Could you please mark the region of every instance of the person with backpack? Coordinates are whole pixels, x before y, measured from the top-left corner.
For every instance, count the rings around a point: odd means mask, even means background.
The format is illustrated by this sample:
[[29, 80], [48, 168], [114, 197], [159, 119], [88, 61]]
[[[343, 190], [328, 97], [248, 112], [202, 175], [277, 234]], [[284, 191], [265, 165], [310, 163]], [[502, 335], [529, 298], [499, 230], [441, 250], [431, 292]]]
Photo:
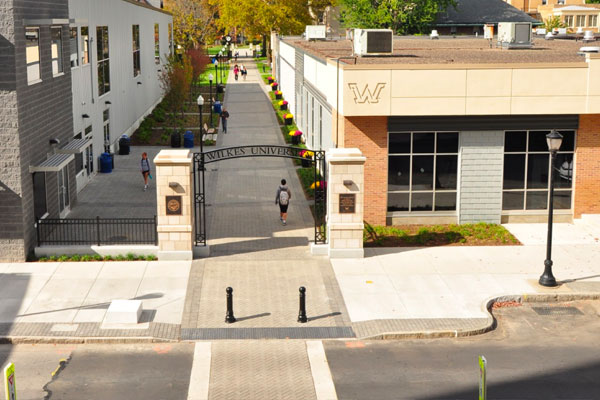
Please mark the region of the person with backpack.
[[225, 107], [223, 107], [222, 110], [220, 117], [221, 117], [221, 123], [222, 131], [224, 134], [227, 133], [227, 119], [229, 118], [229, 114]]
[[142, 190], [146, 191], [148, 187], [148, 178], [152, 178], [151, 173], [151, 165], [146, 152], [143, 152], [142, 155], [140, 166], [140, 170], [143, 176], [144, 182], [144, 189]]
[[287, 212], [289, 201], [291, 198], [291, 192], [286, 184], [286, 180], [282, 179], [276, 195], [275, 204], [279, 204], [280, 210], [280, 220], [285, 227], [286, 224], [287, 216]]
[[233, 73], [234, 71], [234, 75], [236, 82], [238, 79], [238, 75], [240, 71], [240, 70], [237, 64], [234, 66]]

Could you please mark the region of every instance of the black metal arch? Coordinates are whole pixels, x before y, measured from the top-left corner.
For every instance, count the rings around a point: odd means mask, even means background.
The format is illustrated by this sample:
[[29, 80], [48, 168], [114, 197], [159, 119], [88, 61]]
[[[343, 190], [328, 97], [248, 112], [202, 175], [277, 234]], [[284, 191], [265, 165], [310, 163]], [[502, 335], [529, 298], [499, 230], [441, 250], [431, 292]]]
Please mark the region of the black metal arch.
[[[268, 145], [248, 145], [223, 148], [195, 153], [193, 157], [194, 166], [193, 171], [194, 191], [195, 231], [195, 246], [207, 246], [205, 180], [204, 173], [206, 164], [230, 159], [254, 157], [272, 157], [296, 159], [313, 167], [314, 182], [318, 182], [319, 173], [325, 181], [326, 173], [325, 150], [313, 150], [290, 146]], [[314, 192], [314, 208], [313, 213], [315, 225], [315, 244], [326, 244], [326, 190], [325, 185], [315, 185]], [[307, 150], [311, 156], [305, 158]]]

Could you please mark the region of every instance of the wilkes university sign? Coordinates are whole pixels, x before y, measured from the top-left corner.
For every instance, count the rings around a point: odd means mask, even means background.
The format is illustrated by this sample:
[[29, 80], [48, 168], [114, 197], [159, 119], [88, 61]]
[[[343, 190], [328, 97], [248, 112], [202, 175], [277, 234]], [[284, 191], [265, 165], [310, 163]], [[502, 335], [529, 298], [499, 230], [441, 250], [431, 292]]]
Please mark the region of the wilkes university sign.
[[301, 156], [307, 150], [302, 148], [270, 145], [256, 145], [252, 146], [243, 146], [218, 149], [212, 151], [204, 152], [204, 163], [210, 163], [227, 159], [249, 157], [281, 157], [299, 159], [306, 159]]

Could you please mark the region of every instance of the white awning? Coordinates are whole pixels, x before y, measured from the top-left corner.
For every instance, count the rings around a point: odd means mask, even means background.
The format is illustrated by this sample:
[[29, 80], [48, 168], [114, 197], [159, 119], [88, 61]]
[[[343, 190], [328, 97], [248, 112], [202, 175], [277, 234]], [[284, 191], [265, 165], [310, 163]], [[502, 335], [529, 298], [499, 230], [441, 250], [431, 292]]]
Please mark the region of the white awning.
[[77, 139], [73, 140], [67, 144], [63, 147], [57, 150], [57, 153], [66, 154], [77, 154], [83, 152], [86, 147], [90, 144], [92, 140], [88, 138], [81, 139]]
[[40, 164], [35, 166], [29, 166], [29, 173], [40, 172], [58, 172], [68, 165], [68, 163], [75, 159], [73, 154], [54, 154]]

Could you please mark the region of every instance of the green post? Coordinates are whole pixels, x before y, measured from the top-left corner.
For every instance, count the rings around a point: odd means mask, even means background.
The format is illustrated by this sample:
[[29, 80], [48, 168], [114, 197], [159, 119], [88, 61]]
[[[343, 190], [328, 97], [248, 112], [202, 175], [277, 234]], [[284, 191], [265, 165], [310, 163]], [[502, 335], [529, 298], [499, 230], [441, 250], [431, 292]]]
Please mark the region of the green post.
[[486, 379], [486, 373], [487, 361], [485, 357], [483, 356], [479, 356], [479, 369], [480, 373], [479, 390], [479, 400], [486, 400], [487, 396]]

